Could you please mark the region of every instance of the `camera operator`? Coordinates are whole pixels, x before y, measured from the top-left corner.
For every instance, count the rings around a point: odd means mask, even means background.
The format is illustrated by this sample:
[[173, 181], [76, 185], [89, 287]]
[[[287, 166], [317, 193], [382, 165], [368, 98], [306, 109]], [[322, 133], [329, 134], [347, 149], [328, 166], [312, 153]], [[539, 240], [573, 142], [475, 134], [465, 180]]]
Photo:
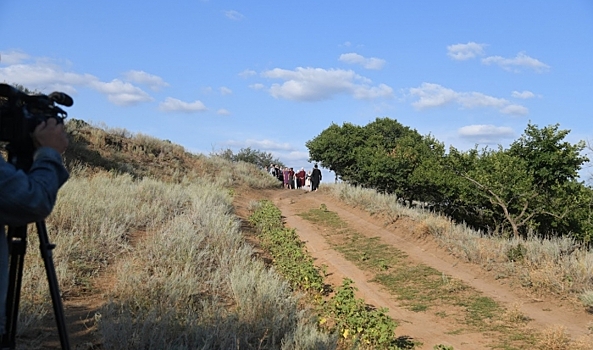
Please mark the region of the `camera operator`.
[[42, 221], [50, 214], [56, 201], [58, 189], [67, 181], [69, 175], [63, 164], [61, 155], [68, 146], [68, 140], [63, 123], [58, 123], [55, 118], [50, 118], [37, 126], [31, 136], [36, 147], [31, 168], [27, 173], [17, 169], [0, 157], [0, 334], [4, 333], [6, 318], [6, 299], [9, 280], [8, 271], [8, 264], [9, 256], [7, 239], [5, 235], [5, 225], [18, 226], [24, 226], [29, 223]]

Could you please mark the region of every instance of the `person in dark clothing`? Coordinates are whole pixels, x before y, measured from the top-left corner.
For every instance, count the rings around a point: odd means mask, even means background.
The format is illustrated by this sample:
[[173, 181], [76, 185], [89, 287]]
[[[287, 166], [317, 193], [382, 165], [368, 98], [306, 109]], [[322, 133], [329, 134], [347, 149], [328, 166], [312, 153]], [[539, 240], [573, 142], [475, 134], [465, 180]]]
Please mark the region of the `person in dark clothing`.
[[6, 318], [6, 302], [9, 280], [9, 268], [8, 263], [9, 255], [7, 238], [5, 234], [5, 225], [21, 226], [26, 224], [43, 220], [50, 214], [55, 204], [59, 188], [67, 181], [69, 174], [64, 166], [61, 155], [66, 149], [68, 145], [68, 139], [62, 123], [58, 124], [55, 118], [51, 118], [36, 127], [32, 135], [33, 140], [36, 147], [32, 165], [27, 173], [17, 169], [0, 156], [0, 334], [4, 333]]
[[289, 180], [288, 187], [290, 189], [295, 189], [295, 173], [293, 167], [289, 168], [289, 173], [288, 171], [289, 176]]
[[280, 183], [280, 187], [283, 187], [284, 181], [283, 172], [278, 165], [275, 165], [275, 171], [277, 178], [278, 179]]
[[322, 175], [320, 170], [318, 169], [318, 165], [316, 164], [315, 163], [314, 168], [311, 174], [311, 191], [317, 191], [317, 190], [322, 179]]

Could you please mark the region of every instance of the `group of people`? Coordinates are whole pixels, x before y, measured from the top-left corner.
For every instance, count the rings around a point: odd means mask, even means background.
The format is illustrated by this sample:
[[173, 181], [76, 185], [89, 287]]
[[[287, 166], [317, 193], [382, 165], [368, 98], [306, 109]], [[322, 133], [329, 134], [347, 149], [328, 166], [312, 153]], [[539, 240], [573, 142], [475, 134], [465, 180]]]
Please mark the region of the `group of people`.
[[278, 179], [282, 187], [286, 189], [303, 189], [311, 191], [317, 191], [322, 178], [322, 174], [316, 163], [312, 170], [306, 172], [304, 168], [299, 169], [296, 173], [292, 167], [288, 167], [280, 168], [280, 166], [276, 164], [271, 164], [268, 171], [271, 175]]

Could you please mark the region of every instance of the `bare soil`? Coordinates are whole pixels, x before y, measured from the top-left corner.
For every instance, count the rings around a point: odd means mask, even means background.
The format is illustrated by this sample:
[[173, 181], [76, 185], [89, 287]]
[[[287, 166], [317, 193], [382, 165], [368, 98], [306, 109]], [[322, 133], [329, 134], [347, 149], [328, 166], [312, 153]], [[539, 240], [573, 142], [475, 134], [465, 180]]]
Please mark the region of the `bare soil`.
[[593, 324], [593, 315], [582, 308], [567, 301], [557, 300], [530, 296], [528, 291], [509, 285], [475, 265], [466, 263], [452, 256], [438, 245], [431, 237], [424, 234], [422, 224], [403, 218], [391, 225], [386, 225], [383, 219], [372, 216], [366, 212], [346, 205], [335, 198], [320, 191], [314, 192], [299, 190], [279, 190], [267, 193], [275, 204], [282, 212], [287, 226], [295, 229], [316, 261], [317, 267], [326, 264], [329, 282], [335, 285], [340, 285], [343, 278], [347, 277], [353, 280], [361, 298], [371, 305], [388, 308], [390, 316], [400, 323], [396, 331], [399, 336], [408, 336], [422, 343], [421, 349], [431, 349], [438, 344], [450, 345], [457, 349], [486, 349], [492, 341], [488, 333], [473, 333], [455, 332], [464, 327], [450, 318], [442, 318], [428, 312], [414, 312], [400, 307], [395, 297], [378, 284], [369, 281], [374, 277], [356, 266], [330, 247], [319, 227], [296, 215], [325, 204], [328, 210], [334, 212], [354, 230], [368, 237], [380, 237], [380, 242], [394, 247], [404, 252], [419, 263], [432, 267], [454, 278], [462, 281], [508, 309], [518, 309], [522, 314], [530, 319], [529, 326], [537, 330], [553, 329], [562, 326], [573, 339], [586, 339], [593, 344], [590, 328]]

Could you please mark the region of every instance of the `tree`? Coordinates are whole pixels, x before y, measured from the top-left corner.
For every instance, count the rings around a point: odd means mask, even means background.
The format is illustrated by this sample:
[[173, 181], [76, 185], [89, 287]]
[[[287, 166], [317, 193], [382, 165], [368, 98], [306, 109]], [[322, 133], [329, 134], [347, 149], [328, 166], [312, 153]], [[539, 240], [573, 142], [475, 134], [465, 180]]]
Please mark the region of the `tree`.
[[570, 234], [586, 242], [593, 240], [593, 190], [578, 181], [578, 172], [588, 159], [580, 153], [584, 148], [584, 143], [570, 144], [564, 140], [570, 131], [559, 129], [558, 125], [540, 128], [529, 123], [524, 134], [507, 149], [473, 149], [462, 153], [451, 147], [447, 155], [443, 144], [431, 136], [422, 136], [416, 131], [388, 118], [379, 118], [363, 127], [345, 123], [341, 126], [333, 124], [319, 135], [307, 143], [311, 160], [317, 161], [350, 184], [374, 188], [381, 192], [392, 193], [410, 203], [415, 200], [427, 202], [437, 210], [457, 220], [478, 228], [502, 232], [510, 229], [514, 236], [525, 235], [529, 232], [538, 232], [543, 235], [555, 235]]
[[361, 127], [348, 123], [344, 123], [342, 127], [332, 123], [329, 127], [313, 139], [306, 142], [306, 146], [309, 151], [309, 161], [319, 162], [321, 166], [335, 172], [342, 180], [350, 182], [356, 182], [358, 167], [356, 159], [356, 153], [358, 148], [364, 145], [364, 131]]
[[542, 210], [533, 218], [542, 234], [558, 234], [582, 229], [574, 216], [582, 216], [584, 213], [579, 213], [586, 205], [587, 199], [582, 197], [584, 193], [582, 188], [583, 184], [578, 182], [578, 172], [589, 159], [581, 153], [585, 147], [585, 142], [581, 141], [573, 145], [564, 140], [570, 131], [566, 130], [559, 130], [559, 123], [539, 129], [536, 125], [529, 123], [524, 134], [510, 146], [509, 153], [513, 156], [523, 159], [527, 165], [527, 171], [533, 178], [533, 184], [541, 199]]
[[474, 203], [476, 211], [480, 213], [482, 223], [494, 225], [494, 230], [500, 232], [504, 231], [505, 223], [509, 224], [514, 236], [519, 237], [521, 233], [526, 231], [521, 229], [530, 226], [531, 219], [542, 210], [537, 190], [533, 187], [533, 178], [527, 170], [527, 162], [520, 158], [516, 157], [505, 151], [499, 146], [498, 150], [484, 149], [478, 157], [474, 158], [475, 162], [471, 168], [458, 174], [476, 187], [476, 192], [468, 191], [464, 196], [464, 203]]
[[473, 150], [465, 154], [453, 153], [451, 165], [455, 163], [456, 173], [472, 185], [473, 189], [460, 183], [458, 190], [461, 206], [470, 216], [466, 218], [472, 225], [482, 227], [494, 227], [495, 231], [503, 232], [508, 225], [514, 236], [525, 235], [530, 231], [547, 236], [569, 234], [586, 240], [590, 238], [591, 192], [576, 180], [581, 166], [588, 159], [580, 154], [585, 143], [572, 144], [563, 141], [569, 131], [558, 129], [558, 124], [541, 129], [534, 125], [529, 124], [524, 134], [505, 151], [500, 145], [498, 150], [485, 149], [480, 152]]
[[236, 154], [230, 149], [225, 149], [211, 154], [212, 156], [216, 156], [235, 162], [243, 161], [244, 162], [253, 164], [257, 166], [262, 169], [266, 169], [271, 164], [277, 164], [283, 167], [284, 165], [278, 158], [274, 158], [271, 153], [252, 149], [249, 147], [246, 148], [241, 148]]
[[512, 143], [509, 149], [510, 154], [524, 159], [527, 163], [530, 173], [533, 175], [536, 186], [540, 189], [547, 192], [555, 185], [560, 185], [568, 181], [577, 179], [579, 171], [588, 158], [580, 154], [585, 147], [585, 142], [581, 141], [574, 145], [562, 140], [569, 134], [570, 130], [559, 130], [559, 124], [557, 124], [540, 129], [535, 125], [529, 123], [523, 135], [516, 141]]

